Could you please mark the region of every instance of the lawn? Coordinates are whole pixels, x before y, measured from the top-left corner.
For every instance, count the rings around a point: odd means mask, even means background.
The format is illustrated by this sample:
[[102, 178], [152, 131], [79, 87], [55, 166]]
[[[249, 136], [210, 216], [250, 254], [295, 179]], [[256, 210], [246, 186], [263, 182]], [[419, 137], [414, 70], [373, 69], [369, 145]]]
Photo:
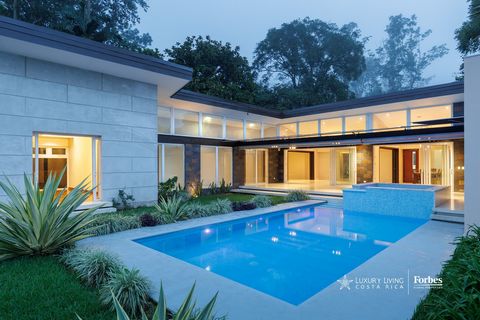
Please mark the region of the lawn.
[[464, 320], [475, 319], [480, 319], [480, 228], [476, 227], [470, 231], [468, 235], [457, 239], [457, 246], [452, 257], [444, 266], [439, 276], [442, 278], [442, 288], [438, 289], [432, 289], [422, 302], [416, 308], [413, 320], [434, 319], [460, 319]]
[[0, 316], [1, 320], [15, 319], [30, 320], [47, 319], [51, 320], [76, 319], [76, 313], [84, 319], [98, 320], [107, 319], [111, 320], [115, 318], [115, 314], [99, 302], [98, 290], [84, 286], [75, 275], [66, 269], [64, 265], [59, 262], [57, 257], [47, 256], [49, 257], [26, 257], [0, 262]]

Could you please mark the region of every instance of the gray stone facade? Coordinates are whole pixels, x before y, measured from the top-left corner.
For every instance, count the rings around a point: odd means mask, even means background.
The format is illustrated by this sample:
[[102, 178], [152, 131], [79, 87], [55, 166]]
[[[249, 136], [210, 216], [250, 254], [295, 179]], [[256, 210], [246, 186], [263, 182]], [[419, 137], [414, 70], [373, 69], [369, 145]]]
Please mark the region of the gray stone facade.
[[[138, 203], [148, 203], [156, 200], [157, 188], [157, 89], [155, 85], [133, 81], [85, 70], [0, 52], [0, 171], [20, 186], [24, 172], [32, 176], [32, 132], [99, 136], [101, 143], [101, 171], [100, 186], [102, 193], [102, 200], [109, 201], [116, 195], [119, 189], [125, 188], [127, 192], [134, 195]], [[4, 194], [0, 194], [0, 199], [4, 198]]]
[[367, 183], [373, 181], [373, 145], [359, 145], [356, 147], [357, 167], [357, 183]]
[[201, 146], [197, 144], [184, 144], [185, 160], [185, 186], [190, 187], [194, 184], [199, 183], [201, 180]]
[[241, 185], [245, 185], [245, 164], [246, 166], [245, 159], [245, 150], [234, 146], [233, 151], [233, 181], [232, 185], [235, 189], [236, 188]]
[[280, 149], [268, 149], [268, 183], [284, 183], [284, 150]]

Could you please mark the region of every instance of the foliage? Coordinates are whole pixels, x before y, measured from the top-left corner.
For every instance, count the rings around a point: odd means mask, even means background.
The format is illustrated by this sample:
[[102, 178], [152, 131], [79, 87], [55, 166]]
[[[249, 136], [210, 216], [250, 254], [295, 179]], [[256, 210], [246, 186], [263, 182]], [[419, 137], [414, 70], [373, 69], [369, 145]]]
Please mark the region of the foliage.
[[76, 249], [72, 249], [64, 252], [61, 258], [63, 262], [77, 273], [79, 277], [89, 285], [95, 287], [99, 287], [107, 282], [111, 274], [121, 268], [121, 264], [118, 258], [106, 252], [100, 250]]
[[102, 215], [97, 217], [93, 223], [96, 227], [93, 233], [97, 236], [102, 235], [133, 229], [137, 228], [141, 226], [140, 222], [137, 216], [123, 216], [118, 213], [114, 215]]
[[232, 209], [235, 211], [251, 210], [256, 209], [256, 204], [250, 201], [236, 201], [232, 203]]
[[[157, 306], [153, 316], [151, 320], [165, 320], [169, 319], [174, 320], [211, 320], [220, 319], [215, 317], [213, 312], [218, 293], [201, 309], [196, 309], [196, 304], [193, 300], [193, 296], [195, 285], [194, 285], [186, 297], [177, 311], [172, 317], [167, 309], [167, 305], [165, 295], [163, 289], [163, 285], [161, 285], [159, 298]], [[113, 293], [111, 294], [115, 309], [117, 313], [117, 320], [130, 320], [129, 316]], [[142, 312], [142, 320], [148, 320], [143, 311]], [[221, 318], [225, 320], [225, 317]]]
[[[240, 193], [225, 193], [227, 194], [208, 195], [204, 195], [193, 200], [191, 201], [194, 202], [198, 202], [206, 204], [211, 203], [211, 202], [216, 200], [217, 199], [228, 199], [233, 202], [250, 202], [254, 195], [250, 194]], [[269, 196], [269, 197], [274, 205], [279, 204], [285, 202], [285, 197], [281, 196]]]
[[212, 39], [208, 36], [204, 37], [200, 36], [187, 37], [183, 43], [178, 42], [171, 48], [164, 51], [169, 61], [193, 68], [192, 80], [186, 87], [190, 90], [230, 100], [251, 103], [254, 101], [254, 93], [257, 87], [254, 75], [246, 57], [241, 56], [239, 47], [234, 47], [228, 42], [224, 43]]
[[58, 175], [50, 174], [42, 190], [25, 173], [24, 181], [25, 196], [8, 178], [6, 182], [0, 182], [0, 186], [9, 199], [9, 203], [0, 203], [0, 261], [22, 255], [43, 255], [55, 253], [61, 248], [72, 245], [76, 241], [90, 236], [92, 232], [91, 223], [93, 218], [92, 214], [98, 207], [79, 212], [73, 212], [91, 195], [85, 180], [68, 192], [65, 188], [58, 192], [59, 186], [65, 170]]
[[201, 180], [199, 181], [190, 183], [190, 188], [189, 186], [190, 193], [195, 199], [203, 194], [203, 180]]
[[480, 0], [467, 0], [469, 3], [469, 15], [467, 21], [463, 23], [461, 27], [455, 31], [455, 38], [458, 43], [457, 49], [464, 55], [475, 53], [480, 50]]
[[226, 182], [222, 177], [221, 183], [220, 181], [219, 192], [220, 194], [224, 194], [230, 192], [232, 187], [232, 184], [230, 183], [226, 183]]
[[206, 210], [208, 215], [217, 215], [232, 212], [232, 204], [230, 200], [226, 199], [215, 199], [217, 200], [213, 201], [206, 206], [208, 206]]
[[85, 320], [114, 320], [114, 314], [100, 303], [98, 290], [82, 284], [75, 274], [63, 266], [56, 256], [39, 256], [35, 257], [23, 257], [0, 262], [0, 319], [5, 320], [34, 320], [45, 319], [54, 320], [75, 319], [75, 313], [81, 314]]
[[412, 320], [435, 319], [478, 319], [480, 314], [480, 228], [476, 226], [470, 229], [466, 235], [458, 238], [455, 242], [456, 248], [452, 257], [444, 266], [438, 277], [442, 278], [442, 289], [430, 290], [429, 294], [423, 299], [417, 307]]
[[123, 210], [130, 209], [133, 207], [132, 205], [135, 200], [134, 196], [132, 194], [128, 194], [125, 190], [126, 189], [120, 189], [118, 192], [117, 198], [113, 198], [112, 201], [112, 205], [118, 210]]
[[101, 301], [106, 305], [111, 305], [113, 310], [115, 309], [113, 297], [115, 297], [124, 310], [131, 316], [139, 315], [144, 306], [147, 304], [148, 299], [148, 295], [150, 288], [150, 284], [147, 278], [143, 277], [137, 269], [120, 268], [111, 273], [109, 278], [105, 285], [100, 290]]
[[335, 24], [327, 23], [317, 19], [306, 18], [298, 19], [289, 23], [285, 23], [279, 28], [269, 29], [265, 39], [258, 44], [255, 50], [254, 68], [262, 77], [265, 92], [259, 99], [259, 103], [284, 108], [290, 108], [344, 100], [350, 98], [353, 94], [349, 91], [348, 84], [359, 77], [364, 69], [364, 44], [359, 30], [356, 24], [352, 23], [339, 27]]
[[149, 227], [157, 225], [158, 223], [157, 219], [151, 214], [149, 213], [145, 213], [141, 215], [139, 219], [140, 219], [140, 223], [142, 227]]
[[386, 27], [387, 38], [383, 42], [380, 47], [376, 49], [375, 53], [370, 53], [367, 62], [370, 69], [361, 77], [359, 83], [354, 84], [357, 88], [356, 94], [360, 96], [366, 96], [383, 92], [391, 92], [412, 89], [426, 84], [432, 79], [423, 77], [423, 72], [432, 62], [448, 53], [448, 50], [445, 44], [434, 46], [427, 51], [422, 50], [422, 42], [431, 35], [432, 30], [422, 31], [418, 25], [416, 16], [406, 17], [402, 15], [398, 15], [389, 17], [389, 23]]
[[0, 15], [6, 16], [75, 35], [111, 45], [158, 57], [162, 55], [156, 50], [147, 48], [153, 43], [149, 33], [142, 33], [134, 27], [140, 22], [139, 9], [147, 12], [148, 6], [146, 0], [122, 0], [118, 1], [84, 0], [80, 1], [70, 0], [49, 0], [33, 1], [5, 0], [0, 2]]
[[158, 200], [163, 199], [167, 200], [172, 197], [176, 194], [178, 177], [174, 176], [174, 177], [168, 179], [164, 182], [160, 182], [158, 185]]
[[211, 182], [209, 185], [208, 190], [209, 188], [209, 193], [212, 194], [217, 194], [219, 193], [219, 189], [216, 184], [215, 182]]
[[286, 201], [289, 202], [302, 201], [309, 200], [310, 198], [306, 192], [302, 190], [292, 190], [294, 191], [290, 191], [286, 197]]
[[272, 206], [272, 202], [270, 198], [270, 197], [263, 195], [257, 195], [252, 198], [251, 202], [254, 203], [257, 208], [263, 208]]
[[190, 217], [188, 209], [188, 205], [182, 201], [182, 199], [174, 195], [173, 197], [166, 201], [164, 198], [160, 199], [159, 204], [156, 204], [155, 206], [157, 210], [156, 217], [157, 215], [160, 222], [166, 224], [188, 219]]
[[188, 211], [191, 217], [195, 218], [208, 216], [208, 204], [204, 204], [197, 201], [194, 201], [188, 204]]

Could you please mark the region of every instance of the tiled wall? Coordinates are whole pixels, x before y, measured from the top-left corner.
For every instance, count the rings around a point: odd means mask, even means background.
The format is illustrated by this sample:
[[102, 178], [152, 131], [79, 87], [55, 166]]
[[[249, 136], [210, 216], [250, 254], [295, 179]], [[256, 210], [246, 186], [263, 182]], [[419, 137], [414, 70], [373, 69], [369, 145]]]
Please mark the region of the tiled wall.
[[360, 145], [356, 147], [357, 151], [356, 158], [357, 156], [357, 183], [367, 183], [373, 181], [373, 145]]
[[268, 183], [284, 183], [284, 149], [268, 149]]
[[185, 160], [185, 185], [190, 186], [201, 181], [201, 164], [200, 160], [201, 156], [201, 146], [197, 144], [184, 144]]
[[233, 147], [233, 182], [232, 184], [234, 188], [245, 184], [245, 150], [241, 149], [237, 147]]
[[[34, 131], [51, 133], [92, 135], [101, 137], [101, 188], [103, 193], [102, 200], [110, 200], [117, 195], [119, 189], [125, 188], [127, 192], [133, 194], [139, 203], [147, 203], [155, 201], [157, 196], [157, 86], [119, 78], [99, 73], [0, 52], [0, 170], [9, 178], [21, 186], [23, 173], [32, 174], [32, 135]], [[5, 196], [0, 193], [0, 198]]]

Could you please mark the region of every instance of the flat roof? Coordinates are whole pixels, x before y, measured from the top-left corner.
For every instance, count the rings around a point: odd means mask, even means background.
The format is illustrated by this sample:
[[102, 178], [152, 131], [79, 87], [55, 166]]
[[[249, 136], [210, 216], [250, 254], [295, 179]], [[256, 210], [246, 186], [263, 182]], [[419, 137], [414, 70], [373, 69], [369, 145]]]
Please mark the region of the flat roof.
[[245, 103], [236, 102], [183, 89], [177, 92], [172, 98], [215, 106], [223, 108], [236, 110], [283, 119], [287, 118], [319, 114], [381, 105], [409, 101], [464, 93], [464, 84], [462, 80], [450, 83], [430, 86], [408, 90], [367, 97], [336, 102], [285, 110], [276, 110]]
[[102, 43], [43, 27], [2, 16], [0, 16], [0, 36], [6, 37], [35, 44], [65, 51], [132, 67], [179, 78], [187, 80], [191, 80], [192, 74], [192, 69], [188, 67], [165, 61], [161, 59], [108, 45]]

